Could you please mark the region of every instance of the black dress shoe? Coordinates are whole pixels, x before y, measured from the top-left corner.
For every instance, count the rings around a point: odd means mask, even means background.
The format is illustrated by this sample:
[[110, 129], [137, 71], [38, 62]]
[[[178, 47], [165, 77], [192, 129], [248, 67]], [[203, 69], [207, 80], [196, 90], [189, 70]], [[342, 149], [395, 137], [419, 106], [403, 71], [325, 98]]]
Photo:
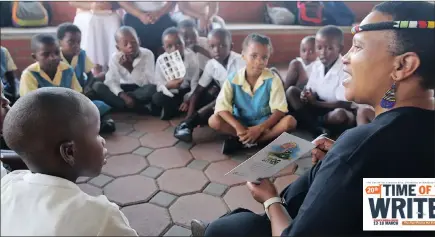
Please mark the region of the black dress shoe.
[[175, 129], [174, 133], [174, 137], [184, 142], [188, 143], [192, 142], [193, 138], [192, 139], [193, 128], [192, 128], [185, 122], [180, 123]]
[[232, 136], [228, 138], [223, 142], [222, 150], [222, 154], [229, 155], [234, 152], [243, 148], [244, 148], [244, 146], [238, 139], [238, 137], [234, 137]]
[[100, 129], [100, 133], [109, 134], [115, 132], [116, 128], [114, 120], [110, 119], [106, 119], [101, 121]]
[[192, 235], [190, 236], [205, 236], [205, 232], [208, 225], [205, 223], [199, 220], [193, 219], [191, 222], [191, 227]]

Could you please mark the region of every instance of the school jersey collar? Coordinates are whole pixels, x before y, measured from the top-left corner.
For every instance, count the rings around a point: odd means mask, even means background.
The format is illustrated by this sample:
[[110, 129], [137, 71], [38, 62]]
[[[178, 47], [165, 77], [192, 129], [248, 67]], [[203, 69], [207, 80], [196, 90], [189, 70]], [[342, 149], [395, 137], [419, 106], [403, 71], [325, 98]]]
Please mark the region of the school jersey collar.
[[246, 67], [244, 67], [244, 68], [238, 71], [232, 82], [234, 84], [241, 86], [243, 91], [252, 96], [255, 92], [258, 89], [262, 86], [265, 80], [270, 79], [274, 77], [274, 75], [268, 68], [264, 69], [262, 73], [259, 77], [254, 87], [253, 92], [250, 87], [250, 86], [245, 77]]
[[329, 74], [330, 73], [336, 72], [335, 73], [339, 70], [343, 70], [343, 68], [342, 55], [340, 54], [335, 62], [326, 74], [324, 74], [325, 70], [325, 66], [322, 64], [323, 71], [322, 71], [325, 76]]
[[[39, 73], [44, 72], [40, 67], [39, 63], [37, 62], [30, 66], [28, 70], [31, 71]], [[71, 67], [68, 64], [62, 61], [61, 60], [57, 68], [58, 73], [60, 71], [68, 70]]]
[[78, 55], [74, 55], [71, 61], [71, 63], [69, 63], [67, 59], [64, 56], [62, 52], [62, 51], [61, 49], [60, 54], [61, 58], [63, 62], [66, 62], [64, 63], [71, 65], [74, 69], [77, 65], [78, 61]]

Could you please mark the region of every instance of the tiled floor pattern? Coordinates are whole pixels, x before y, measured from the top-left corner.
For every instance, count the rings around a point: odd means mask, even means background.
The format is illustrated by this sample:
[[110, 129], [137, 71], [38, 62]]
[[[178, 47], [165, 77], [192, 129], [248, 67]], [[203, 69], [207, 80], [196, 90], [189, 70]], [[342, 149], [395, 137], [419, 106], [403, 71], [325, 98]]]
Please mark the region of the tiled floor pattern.
[[[235, 177], [223, 176], [231, 169], [238, 165], [255, 152], [251, 150], [236, 154], [232, 156], [226, 156], [221, 154], [222, 137], [207, 127], [197, 128], [194, 133], [194, 144], [188, 144], [180, 142], [173, 137], [174, 126], [181, 120], [161, 121], [156, 118], [129, 114], [116, 114], [112, 116], [118, 124], [116, 134], [106, 137], [107, 145], [110, 156], [100, 176], [91, 179], [79, 178], [79, 186], [90, 195], [106, 195], [108, 199], [118, 204], [129, 220], [130, 224], [142, 236], [190, 236], [189, 223], [192, 218], [211, 221], [238, 207], [248, 208], [258, 213], [263, 212], [263, 208], [253, 200], [243, 181]], [[294, 175], [294, 167], [290, 167], [282, 171], [274, 182], [280, 190], [297, 178], [299, 174], [311, 166], [311, 159], [304, 159], [299, 162], [299, 168]]]

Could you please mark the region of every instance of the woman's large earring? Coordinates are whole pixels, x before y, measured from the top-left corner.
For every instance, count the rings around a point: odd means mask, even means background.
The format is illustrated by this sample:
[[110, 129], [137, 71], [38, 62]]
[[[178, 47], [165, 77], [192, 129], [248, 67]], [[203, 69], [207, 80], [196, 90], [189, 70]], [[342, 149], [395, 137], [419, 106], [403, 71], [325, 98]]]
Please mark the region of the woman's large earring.
[[380, 104], [382, 108], [386, 109], [390, 109], [394, 107], [396, 102], [396, 98], [395, 94], [396, 90], [396, 83], [394, 82], [390, 89], [386, 92], [382, 99]]

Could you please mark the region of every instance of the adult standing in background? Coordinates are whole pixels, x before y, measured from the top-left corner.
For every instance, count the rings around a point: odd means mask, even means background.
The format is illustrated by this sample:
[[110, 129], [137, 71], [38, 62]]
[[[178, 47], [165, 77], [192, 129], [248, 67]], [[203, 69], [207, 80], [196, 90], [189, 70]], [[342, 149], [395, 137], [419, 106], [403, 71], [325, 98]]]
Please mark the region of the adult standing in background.
[[126, 12], [123, 18], [124, 25], [133, 27], [136, 31], [140, 40], [141, 47], [151, 50], [156, 58], [158, 57], [162, 49], [162, 42], [161, 37], [164, 30], [170, 27], [176, 26], [176, 24], [169, 15], [169, 12], [175, 8], [176, 2], [169, 2], [149, 1], [145, 2], [139, 1], [130, 1], [126, 2], [119, 2], [119, 4]]
[[115, 10], [119, 7], [116, 2], [70, 2], [70, 5], [77, 8], [74, 24], [78, 26], [82, 34], [81, 41], [81, 46], [86, 52], [88, 56], [95, 65], [94, 71], [94, 75], [98, 76], [101, 73], [107, 71], [109, 60], [111, 56], [116, 50], [116, 43], [114, 37], [115, 33], [121, 24], [121, 19]]

